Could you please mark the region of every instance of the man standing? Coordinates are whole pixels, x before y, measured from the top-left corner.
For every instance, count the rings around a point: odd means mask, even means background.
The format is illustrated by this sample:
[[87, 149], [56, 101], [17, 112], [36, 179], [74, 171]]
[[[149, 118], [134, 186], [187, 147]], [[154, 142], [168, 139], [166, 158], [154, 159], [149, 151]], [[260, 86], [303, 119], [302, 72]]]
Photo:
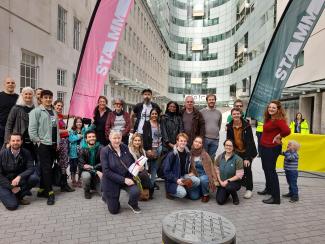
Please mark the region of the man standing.
[[0, 92], [0, 148], [2, 148], [4, 141], [5, 128], [8, 116], [11, 109], [15, 104], [18, 98], [18, 94], [14, 93], [15, 88], [16, 86], [15, 82], [12, 78], [8, 77], [4, 80], [4, 91]]
[[[243, 118], [245, 117], [245, 113], [243, 111], [243, 101], [239, 99], [235, 100], [234, 104], [234, 108], [236, 108], [240, 110], [241, 112], [241, 114]], [[229, 116], [227, 118], [227, 123], [228, 125], [231, 121], [232, 123], [232, 116], [230, 113]]]
[[53, 93], [49, 90], [43, 90], [41, 93], [41, 100], [42, 104], [38, 107], [32, 110], [29, 114], [29, 135], [32, 142], [38, 146], [37, 152], [39, 159], [40, 164], [41, 176], [40, 188], [37, 195], [39, 197], [43, 197], [47, 198], [47, 205], [54, 205], [55, 201], [54, 193], [52, 187], [52, 167], [54, 160], [56, 157], [56, 153], [60, 138], [59, 136], [58, 117], [52, 106], [53, 97]]
[[100, 160], [100, 151], [102, 147], [99, 142], [96, 142], [96, 135], [95, 131], [89, 130], [91, 131], [86, 132], [85, 136], [86, 144], [82, 145], [82, 146], [78, 153], [79, 161], [79, 168], [81, 172], [81, 177], [83, 184], [84, 191], [84, 195], [86, 199], [91, 199], [91, 195], [90, 191], [92, 187], [101, 195], [100, 181], [102, 177], [102, 170]]
[[203, 139], [205, 135], [205, 122], [203, 117], [201, 113], [194, 106], [194, 98], [191, 96], [187, 96], [185, 99], [185, 103], [184, 105], [185, 107], [182, 112], [182, 118], [184, 126], [184, 129], [185, 133], [189, 136], [187, 144], [190, 150], [193, 141], [196, 136], [201, 136]]
[[[131, 114], [131, 133], [137, 132], [141, 134], [143, 134], [143, 128], [144, 122], [149, 120], [150, 118], [150, 110], [154, 108], [158, 110], [157, 112], [160, 113], [161, 111], [159, 107], [156, 103], [152, 102], [151, 103], [152, 95], [152, 91], [149, 89], [145, 89], [142, 91], [143, 101], [144, 102], [136, 104]], [[136, 117], [136, 121], [134, 125], [133, 127], [134, 120]]]
[[18, 133], [14, 133], [10, 135], [9, 142], [9, 148], [3, 149], [0, 153], [0, 200], [8, 210], [16, 210], [19, 204], [24, 205], [30, 204], [29, 200], [23, 199], [23, 198], [30, 193], [31, 189], [38, 184], [39, 178], [35, 171], [34, 163], [33, 159], [31, 155], [27, 149], [21, 148], [22, 142], [22, 135]]
[[207, 104], [208, 106], [200, 111], [204, 119], [205, 123], [205, 132], [204, 147], [210, 156], [212, 160], [214, 160], [216, 152], [218, 148], [219, 140], [219, 132], [221, 127], [222, 119], [222, 115], [220, 111], [215, 108], [216, 100], [216, 95], [212, 94], [208, 94], [206, 98]]

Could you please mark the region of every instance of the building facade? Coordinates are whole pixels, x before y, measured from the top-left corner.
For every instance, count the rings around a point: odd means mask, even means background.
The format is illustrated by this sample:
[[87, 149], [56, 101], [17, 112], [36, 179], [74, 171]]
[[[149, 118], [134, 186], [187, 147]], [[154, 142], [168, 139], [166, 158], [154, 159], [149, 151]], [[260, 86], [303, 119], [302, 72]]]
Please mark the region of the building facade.
[[[27, 1], [13, 0], [0, 0], [0, 79], [10, 76], [16, 81], [18, 93], [24, 86], [39, 87], [52, 90], [54, 94], [54, 99], [61, 99], [66, 103], [65, 112], [68, 111], [78, 63], [83, 41], [96, 0], [59, 0], [45, 1], [31, 0]], [[151, 88], [154, 92], [155, 100], [160, 104], [166, 101], [168, 78], [168, 48], [145, 1], [141, 0], [136, 0], [131, 11], [113, 63], [102, 93], [111, 101], [113, 97], [119, 96], [125, 99], [129, 111], [133, 105], [142, 100], [140, 91], [146, 88]]]
[[[309, 124], [311, 132], [315, 134], [325, 134], [325, 73], [324, 64], [325, 50], [324, 46], [325, 36], [325, 14], [323, 13], [317, 23], [301, 54], [296, 58], [296, 66], [290, 76], [282, 95], [282, 101], [287, 112], [288, 120], [290, 121], [294, 120], [296, 113], [300, 111]], [[289, 0], [277, 0], [277, 22], [278, 22]]]
[[149, 4], [166, 39], [169, 47], [169, 72], [168, 76], [169, 84], [169, 96], [174, 100], [182, 102], [186, 95], [193, 95], [197, 102], [203, 105], [207, 93], [216, 94], [219, 105], [227, 105], [237, 98], [248, 99], [256, 78], [260, 65], [276, 24], [276, 10], [275, 1], [263, 0], [256, 1], [240, 0], [158, 0], [148, 0]]
[[126, 103], [126, 108], [129, 112], [134, 104], [142, 100], [141, 91], [145, 88], [149, 88], [153, 91], [153, 95], [156, 102], [161, 105], [165, 104], [168, 99], [168, 47], [166, 42], [158, 27], [147, 3], [145, 0], [135, 0], [128, 17], [124, 32], [123, 33], [110, 70], [108, 79], [104, 88], [104, 94], [110, 99], [117, 97], [123, 97]]
[[45, 1], [31, 0], [27, 1], [11, 0], [0, 0], [0, 79], [10, 76], [16, 81], [18, 93], [24, 86], [30, 86], [35, 89], [39, 87], [52, 90], [54, 94], [54, 98], [63, 100], [67, 105], [64, 109], [67, 113], [74, 82], [75, 74], [83, 41], [90, 17], [96, 1], [94, 0], [61, 0]]

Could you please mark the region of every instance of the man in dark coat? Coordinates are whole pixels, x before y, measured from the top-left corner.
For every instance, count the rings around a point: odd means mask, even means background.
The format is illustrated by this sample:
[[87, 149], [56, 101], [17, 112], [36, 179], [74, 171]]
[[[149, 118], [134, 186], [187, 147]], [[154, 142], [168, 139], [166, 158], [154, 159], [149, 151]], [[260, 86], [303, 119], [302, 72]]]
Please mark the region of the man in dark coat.
[[18, 133], [13, 133], [10, 137], [9, 144], [9, 148], [3, 149], [0, 153], [0, 200], [8, 210], [15, 210], [18, 208], [19, 204], [24, 205], [28, 205], [30, 202], [23, 197], [30, 194], [30, 190], [39, 183], [39, 177], [36, 173], [33, 159], [31, 155], [27, 149], [21, 148], [22, 142], [22, 135]]

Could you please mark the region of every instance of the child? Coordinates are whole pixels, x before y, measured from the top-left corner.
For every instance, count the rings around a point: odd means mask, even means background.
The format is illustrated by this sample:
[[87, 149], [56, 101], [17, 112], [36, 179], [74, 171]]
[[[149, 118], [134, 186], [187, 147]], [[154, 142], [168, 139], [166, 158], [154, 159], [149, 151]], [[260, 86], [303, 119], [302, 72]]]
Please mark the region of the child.
[[299, 150], [300, 146], [300, 144], [296, 141], [292, 140], [288, 142], [287, 150], [281, 154], [285, 156], [284, 163], [284, 168], [286, 176], [287, 181], [289, 185], [289, 193], [283, 195], [283, 197], [287, 197], [290, 198], [290, 202], [295, 202], [299, 201], [297, 182], [298, 174], [298, 161], [299, 157], [297, 151]]
[[83, 120], [79, 117], [78, 117], [74, 119], [73, 125], [70, 131], [69, 132], [69, 140], [70, 144], [69, 151], [69, 158], [70, 170], [72, 182], [73, 187], [82, 187], [80, 173], [78, 176], [78, 181], [76, 181], [76, 176], [78, 164], [78, 150], [83, 143], [85, 143], [84, 140], [84, 136], [87, 131], [93, 129], [95, 125], [91, 125], [86, 128], [84, 125]]

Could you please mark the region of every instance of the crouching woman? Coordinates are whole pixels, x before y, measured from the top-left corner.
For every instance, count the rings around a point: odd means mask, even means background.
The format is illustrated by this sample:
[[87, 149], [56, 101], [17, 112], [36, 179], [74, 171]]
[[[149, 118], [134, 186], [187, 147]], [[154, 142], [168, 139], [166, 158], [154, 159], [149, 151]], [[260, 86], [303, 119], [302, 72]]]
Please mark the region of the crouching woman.
[[141, 213], [141, 210], [138, 206], [138, 200], [140, 192], [138, 188], [133, 179], [133, 176], [129, 173], [128, 168], [135, 161], [129, 151], [128, 147], [122, 143], [122, 133], [118, 131], [111, 131], [109, 136], [110, 144], [102, 149], [100, 157], [103, 171], [102, 184], [103, 199], [106, 203], [111, 214], [117, 214], [120, 209], [120, 204], [119, 200], [120, 194], [121, 189], [126, 190], [129, 194], [129, 198], [128, 205], [134, 213]]

